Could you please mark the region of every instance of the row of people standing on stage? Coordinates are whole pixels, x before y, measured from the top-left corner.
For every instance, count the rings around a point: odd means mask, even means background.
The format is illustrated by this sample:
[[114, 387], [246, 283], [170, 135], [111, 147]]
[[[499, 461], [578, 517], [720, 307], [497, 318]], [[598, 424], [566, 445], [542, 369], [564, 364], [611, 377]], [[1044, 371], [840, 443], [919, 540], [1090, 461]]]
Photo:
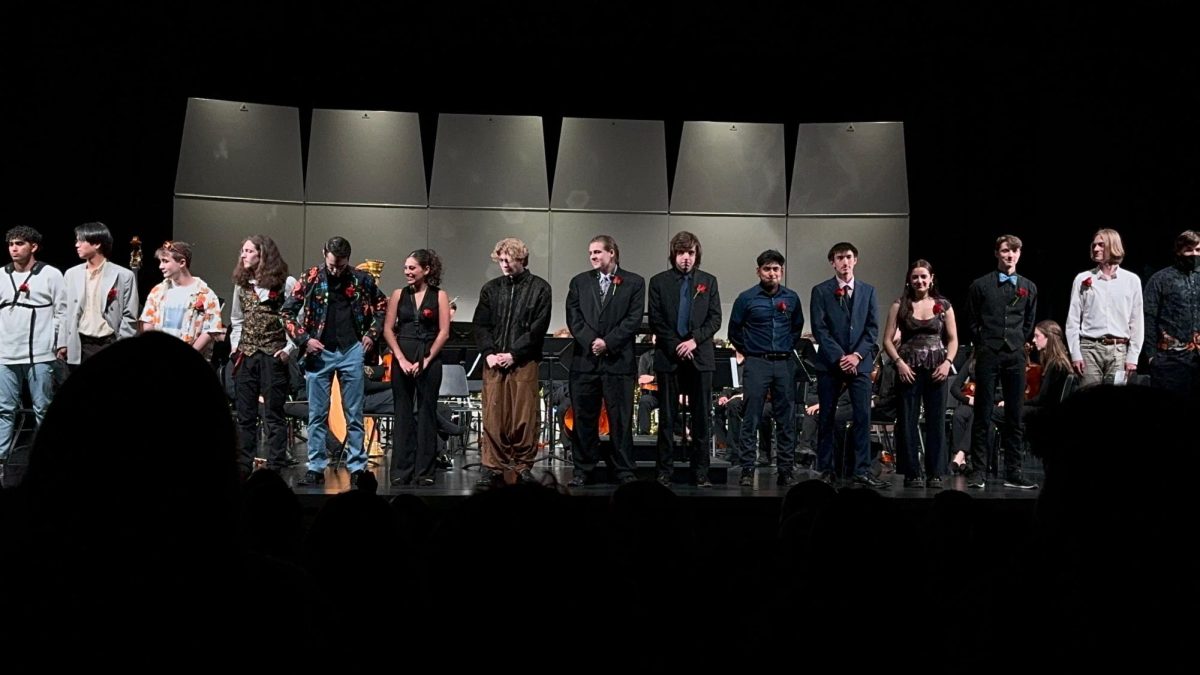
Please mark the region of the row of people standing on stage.
[[[234, 276], [233, 335], [245, 466], [255, 455], [258, 394], [267, 402], [268, 462], [282, 462], [282, 367], [298, 344], [310, 400], [310, 462], [302, 485], [322, 481], [331, 377], [338, 372], [348, 424], [348, 467], [356, 478], [365, 470], [361, 405], [362, 358], [382, 335], [392, 349], [400, 439], [404, 452], [393, 468], [393, 481], [428, 484], [439, 352], [448, 335], [447, 295], [439, 289], [441, 265], [433, 251], [416, 251], [406, 261], [407, 286], [385, 299], [370, 275], [349, 267], [350, 243], [338, 236], [325, 243], [325, 261], [294, 281], [270, 239], [257, 235], [244, 241]], [[703, 253], [698, 237], [682, 231], [668, 245], [669, 268], [649, 280], [620, 267], [617, 241], [603, 234], [588, 244], [592, 269], [572, 279], [566, 305], [576, 347], [570, 375], [581, 439], [574, 449], [577, 483], [590, 483], [598, 456], [596, 425], [603, 409], [612, 409], [613, 469], [621, 481], [633, 476], [631, 410], [636, 365], [631, 347], [648, 294], [650, 321], [656, 340], [653, 363], [661, 399], [687, 401], [686, 411], [667, 405], [659, 428], [658, 479], [671, 481], [676, 415], [687, 417], [689, 464], [697, 484], [706, 486], [713, 348], [722, 317], [716, 277], [698, 268]], [[0, 286], [5, 325], [0, 413], [0, 443], [9, 438], [22, 386], [30, 383], [39, 422], [53, 389], [46, 372], [57, 358], [75, 367], [105, 345], [141, 330], [163, 330], [207, 354], [224, 333], [218, 296], [204, 281], [191, 274], [192, 250], [185, 242], [166, 242], [155, 253], [163, 277], [139, 314], [135, 273], [108, 260], [113, 236], [102, 223], [89, 223], [76, 228], [76, 252], [85, 261], [64, 274], [35, 259], [42, 235], [28, 226], [9, 230], [8, 287]], [[1152, 276], [1143, 294], [1138, 276], [1119, 267], [1125, 251], [1115, 230], [1100, 230], [1090, 246], [1094, 267], [1074, 279], [1065, 334], [1072, 367], [1085, 385], [1134, 373], [1140, 350], [1151, 355], [1151, 383], [1191, 394], [1200, 388], [1200, 234], [1187, 230], [1176, 239], [1176, 263]], [[484, 285], [475, 318], [477, 340], [485, 359], [484, 481], [491, 482], [505, 469], [529, 481], [538, 438], [536, 367], [549, 318], [551, 288], [527, 269], [528, 247], [517, 239], [504, 239], [492, 251], [503, 275]], [[867, 485], [886, 486], [870, 474], [866, 443], [871, 369], [878, 329], [874, 288], [854, 278], [857, 248], [842, 242], [828, 253], [835, 277], [815, 286], [810, 297], [822, 422], [816, 467], [826, 479], [832, 475], [833, 404], [843, 390], [850, 393], [855, 424], [853, 479]], [[737, 442], [743, 483], [751, 481], [757, 428], [768, 390], [779, 429], [779, 483], [790, 484], [795, 442], [791, 374], [804, 320], [797, 293], [783, 286], [784, 257], [768, 250], [757, 259], [758, 284], [737, 297], [728, 328], [730, 340], [746, 357], [746, 419]], [[997, 384], [1004, 394], [1006, 485], [1032, 487], [1019, 473], [1023, 381], [1022, 346], [1032, 334], [1038, 288], [1016, 272], [1022, 242], [1007, 234], [996, 241], [998, 270], [974, 282], [968, 295], [967, 317], [975, 337], [979, 403], [989, 405]], [[905, 295], [891, 308], [887, 336], [898, 328], [902, 343], [892, 348], [902, 382], [902, 436], [913, 436], [918, 398], [927, 410], [943, 396], [957, 342], [953, 307], [935, 291], [932, 266], [921, 260], [908, 270]], [[939, 480], [942, 447], [935, 438], [921, 468], [913, 455], [902, 458], [909, 481]], [[990, 415], [975, 416], [969, 484], [979, 488]]]

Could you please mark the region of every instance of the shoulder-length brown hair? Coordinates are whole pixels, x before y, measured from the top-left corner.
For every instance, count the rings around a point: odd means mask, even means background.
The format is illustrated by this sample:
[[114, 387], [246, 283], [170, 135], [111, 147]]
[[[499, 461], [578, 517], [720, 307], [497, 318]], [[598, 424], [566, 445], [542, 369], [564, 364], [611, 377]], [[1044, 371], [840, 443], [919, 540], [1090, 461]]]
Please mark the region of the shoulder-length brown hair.
[[243, 287], [248, 287], [250, 281], [254, 279], [258, 287], [277, 291], [282, 290], [288, 276], [288, 265], [282, 258], [275, 243], [269, 236], [258, 234], [249, 237], [245, 240], [253, 244], [259, 254], [259, 263], [254, 269], [247, 269], [241, 262], [240, 255], [233, 274], [233, 280], [236, 286]]

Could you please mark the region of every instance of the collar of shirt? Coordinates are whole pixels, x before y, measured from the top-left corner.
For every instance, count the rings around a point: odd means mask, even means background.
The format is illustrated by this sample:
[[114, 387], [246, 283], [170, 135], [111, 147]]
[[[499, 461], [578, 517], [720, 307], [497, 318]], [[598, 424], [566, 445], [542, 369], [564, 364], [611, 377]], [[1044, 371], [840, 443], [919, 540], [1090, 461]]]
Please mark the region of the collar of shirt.
[[1099, 280], [1113, 280], [1117, 278], [1119, 270], [1119, 266], [1115, 266], [1113, 269], [1113, 272], [1111, 276], [1106, 276], [1103, 272], [1101, 267], [1094, 268], [1093, 272]]
[[848, 282], [843, 282], [840, 278], [836, 278], [839, 289], [844, 289], [848, 288], [851, 293], [853, 293], [855, 289], [855, 279], [853, 278]]

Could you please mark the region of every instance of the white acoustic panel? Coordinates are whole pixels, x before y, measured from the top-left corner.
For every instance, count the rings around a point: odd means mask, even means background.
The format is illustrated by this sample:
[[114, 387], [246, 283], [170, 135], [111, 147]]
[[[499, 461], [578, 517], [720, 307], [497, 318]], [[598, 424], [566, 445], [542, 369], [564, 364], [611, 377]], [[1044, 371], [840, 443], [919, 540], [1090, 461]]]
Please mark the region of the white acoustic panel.
[[896, 122], [876, 122], [872, 123], [815, 124], [800, 124], [798, 133], [789, 210], [789, 215], [872, 215], [905, 215], [909, 213], [906, 161], [903, 124]]
[[297, 108], [191, 98], [188, 101], [176, 177], [175, 194], [182, 195], [288, 201], [300, 202], [303, 198], [303, 183], [299, 116]]
[[840, 242], [851, 242], [859, 251], [859, 259], [854, 276], [876, 287], [879, 305], [880, 329], [881, 334], [888, 307], [902, 292], [908, 261], [909, 222], [907, 217], [841, 218], [806, 218], [788, 218], [787, 226], [788, 285], [799, 293], [808, 318], [810, 293], [813, 286], [833, 276], [833, 269], [828, 259], [829, 248]]
[[671, 213], [713, 214], [784, 215], [786, 206], [786, 184], [784, 144], [784, 129], [782, 124], [685, 122], [682, 135], [671, 200]]
[[[174, 201], [172, 238], [193, 244], [192, 272], [205, 280], [227, 302], [233, 287], [232, 274], [240, 255], [241, 246], [251, 234], [264, 234], [273, 239], [293, 275], [303, 264], [304, 207], [299, 204], [290, 204], [200, 199], [176, 197]], [[158, 276], [157, 263], [152, 258], [154, 252], [163, 242], [146, 241], [144, 248], [144, 268], [141, 275]], [[228, 302], [223, 310], [228, 319]]]
[[377, 111], [327, 110], [315, 109], [312, 115], [306, 182], [306, 201], [341, 204], [396, 205], [423, 207], [427, 205], [425, 172], [418, 115], [414, 113]]
[[[513, 237], [523, 240], [530, 249], [529, 269], [536, 275], [549, 280], [549, 214], [545, 211], [532, 211], [431, 209], [429, 213], [429, 247], [438, 251], [445, 267], [443, 287], [452, 297], [459, 296], [457, 317], [470, 322], [478, 302], [479, 291], [485, 282], [500, 275], [498, 266], [489, 258], [495, 245], [502, 238]], [[555, 288], [555, 303], [559, 301], [559, 289]]]
[[656, 121], [563, 118], [551, 202], [553, 209], [603, 211], [666, 213], [668, 206], [667, 174], [664, 123]]
[[341, 236], [348, 240], [352, 246], [351, 264], [357, 265], [368, 259], [385, 261], [379, 286], [385, 294], [407, 283], [403, 274], [404, 262], [410, 252], [427, 246], [428, 210], [423, 208], [394, 208], [310, 205], [306, 209], [304, 268], [320, 264], [323, 259], [322, 247], [332, 236]]
[[758, 283], [755, 260], [762, 251], [769, 249], [785, 251], [785, 220], [781, 217], [753, 217], [672, 215], [669, 220], [669, 237], [682, 230], [690, 231], [699, 238], [703, 252], [700, 267], [717, 277], [722, 304], [723, 318], [718, 337], [725, 338], [729, 316], [737, 295]]
[[429, 203], [433, 206], [461, 208], [548, 208], [548, 180], [542, 119], [538, 117], [524, 116], [441, 114], [438, 123]]
[[620, 267], [633, 271], [647, 279], [668, 267], [668, 216], [663, 214], [608, 213], [604, 214], [554, 211], [551, 215], [551, 238], [550, 281], [556, 290], [561, 289], [552, 314], [551, 332], [565, 326], [565, 302], [570, 280], [577, 274], [591, 269], [588, 253], [588, 244], [595, 235], [606, 234], [616, 239], [620, 253]]

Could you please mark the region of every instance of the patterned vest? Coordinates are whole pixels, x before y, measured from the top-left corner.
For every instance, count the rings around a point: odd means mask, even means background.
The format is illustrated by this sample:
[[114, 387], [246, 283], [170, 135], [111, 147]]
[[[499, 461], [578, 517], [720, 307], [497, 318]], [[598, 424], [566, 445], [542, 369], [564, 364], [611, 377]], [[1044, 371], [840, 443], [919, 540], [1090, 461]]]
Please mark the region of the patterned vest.
[[258, 351], [273, 354], [286, 346], [286, 333], [279, 311], [284, 299], [282, 292], [277, 293], [277, 297], [262, 302], [254, 289], [241, 286], [238, 290], [243, 311], [243, 325], [238, 350], [250, 357]]

